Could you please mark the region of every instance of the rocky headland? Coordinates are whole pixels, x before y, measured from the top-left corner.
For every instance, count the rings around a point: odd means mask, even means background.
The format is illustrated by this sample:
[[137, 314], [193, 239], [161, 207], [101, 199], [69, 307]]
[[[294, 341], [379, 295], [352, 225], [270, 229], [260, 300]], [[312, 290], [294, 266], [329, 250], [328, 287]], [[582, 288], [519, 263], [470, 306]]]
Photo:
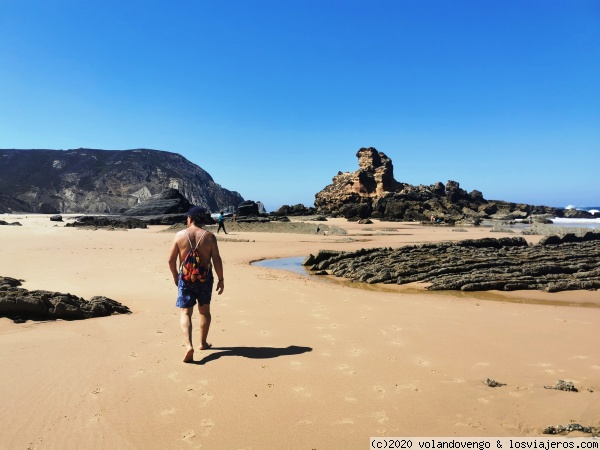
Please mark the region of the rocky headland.
[[522, 290], [540, 290], [551, 292], [570, 290], [595, 290], [600, 288], [600, 232], [588, 232], [581, 236], [570, 234], [544, 237], [537, 245], [529, 245], [523, 237], [515, 237], [494, 239], [490, 238], [443, 243], [432, 243], [394, 248], [376, 248], [347, 252], [325, 250], [306, 258], [304, 265], [317, 274], [343, 277], [357, 282], [390, 284], [427, 283], [428, 290], [451, 290], [474, 291], [497, 290], [505, 291]]
[[460, 188], [459, 183], [451, 180], [444, 184], [440, 182], [427, 186], [423, 185], [416, 186], [396, 181], [394, 177], [392, 160], [382, 152], [378, 152], [375, 148], [362, 148], [356, 153], [360, 170], [353, 172], [340, 172], [333, 178], [332, 183], [315, 195], [315, 205], [318, 213], [355, 220], [372, 217], [390, 221], [418, 221], [429, 222], [432, 216], [447, 223], [463, 222], [477, 224], [485, 219], [508, 220], [523, 219], [533, 216], [562, 217], [593, 217], [589, 212], [515, 203], [497, 200], [486, 200], [481, 192], [476, 190], [468, 192]]
[[0, 213], [31, 213], [54, 214], [64, 213], [111, 214], [147, 215], [142, 206], [154, 196], [159, 195], [166, 189], [176, 189], [190, 203], [213, 211], [241, 203], [243, 199], [239, 193], [222, 188], [205, 170], [178, 154], [150, 149], [120, 150], [77, 149], [71, 150], [24, 150], [6, 149], [0, 151]]
[[0, 276], [0, 317], [7, 317], [16, 322], [23, 322], [30, 319], [35, 320], [53, 320], [57, 319], [74, 320], [108, 316], [115, 314], [130, 314], [131, 312], [128, 307], [112, 299], [102, 296], [94, 296], [89, 301], [71, 294], [38, 290], [29, 291], [21, 287], [21, 280]]

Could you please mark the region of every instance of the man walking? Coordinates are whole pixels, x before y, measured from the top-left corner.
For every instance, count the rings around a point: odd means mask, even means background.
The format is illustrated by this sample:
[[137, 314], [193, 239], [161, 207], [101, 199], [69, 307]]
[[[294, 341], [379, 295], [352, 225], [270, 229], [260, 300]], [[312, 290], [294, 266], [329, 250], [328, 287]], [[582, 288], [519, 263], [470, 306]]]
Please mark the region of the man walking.
[[218, 218], [218, 226], [217, 235], [222, 228], [224, 232], [226, 233], [224, 234], [228, 234], [226, 231], [224, 224], [224, 222], [223, 211], [220, 211]]
[[[196, 206], [188, 211], [186, 220], [187, 228], [176, 233], [170, 251], [168, 263], [175, 284], [178, 288], [178, 293], [176, 305], [180, 310], [180, 323], [184, 336], [186, 351], [183, 362], [192, 362], [194, 350], [192, 343], [192, 316], [194, 307], [197, 301], [200, 316], [201, 351], [212, 346], [207, 341], [211, 321], [210, 304], [214, 279], [212, 269], [213, 265], [218, 278], [216, 290], [220, 296], [224, 289], [223, 266], [218, 247], [216, 238], [214, 234], [202, 228], [206, 222], [208, 215], [204, 209]], [[193, 271], [183, 265], [189, 261], [194, 264]], [[178, 258], [180, 271], [177, 270], [177, 262]], [[192, 251], [192, 258], [187, 258]]]

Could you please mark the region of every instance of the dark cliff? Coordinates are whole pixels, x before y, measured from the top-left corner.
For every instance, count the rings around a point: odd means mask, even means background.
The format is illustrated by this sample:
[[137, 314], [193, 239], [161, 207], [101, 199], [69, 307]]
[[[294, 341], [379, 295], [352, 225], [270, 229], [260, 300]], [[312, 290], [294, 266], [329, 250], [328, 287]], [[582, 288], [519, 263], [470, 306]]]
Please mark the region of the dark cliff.
[[119, 150], [78, 149], [72, 150], [6, 150], [0, 150], [0, 212], [73, 213], [98, 213], [115, 214], [124, 212], [166, 189], [176, 189], [192, 204], [204, 207], [212, 211], [238, 204], [244, 200], [239, 193], [225, 189], [215, 182], [208, 173], [179, 154], [149, 149]]

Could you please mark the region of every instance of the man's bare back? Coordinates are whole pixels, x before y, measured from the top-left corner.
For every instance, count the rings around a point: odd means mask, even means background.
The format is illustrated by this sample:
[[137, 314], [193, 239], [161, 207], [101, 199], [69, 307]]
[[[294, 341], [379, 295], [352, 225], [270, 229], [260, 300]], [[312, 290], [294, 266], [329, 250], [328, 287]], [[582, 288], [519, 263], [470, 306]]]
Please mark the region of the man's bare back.
[[[223, 290], [223, 272], [222, 261], [219, 252], [216, 239], [213, 233], [196, 226], [193, 223], [184, 230], [179, 231], [174, 238], [169, 258], [169, 264], [175, 284], [178, 285], [178, 270], [177, 259], [180, 265], [185, 259], [189, 251], [198, 244], [198, 250], [200, 254], [202, 266], [209, 267], [212, 262], [219, 281], [217, 288], [218, 294], [221, 294]], [[189, 246], [191, 241], [193, 247]]]

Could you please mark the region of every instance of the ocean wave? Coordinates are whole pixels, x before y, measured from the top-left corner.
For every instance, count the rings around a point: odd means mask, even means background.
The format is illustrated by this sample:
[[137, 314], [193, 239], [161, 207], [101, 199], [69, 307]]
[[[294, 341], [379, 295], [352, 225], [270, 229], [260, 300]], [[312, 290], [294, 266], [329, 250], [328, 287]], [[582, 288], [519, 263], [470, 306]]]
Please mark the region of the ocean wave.
[[574, 210], [572, 209], [590, 212], [591, 214], [595, 215], [600, 213], [600, 206], [578, 206], [570, 204], [565, 207], [566, 210]]
[[587, 219], [575, 218], [562, 218], [556, 217], [552, 219], [553, 225], [565, 227], [573, 227], [592, 228], [596, 228], [600, 227], [600, 218], [591, 218]]

